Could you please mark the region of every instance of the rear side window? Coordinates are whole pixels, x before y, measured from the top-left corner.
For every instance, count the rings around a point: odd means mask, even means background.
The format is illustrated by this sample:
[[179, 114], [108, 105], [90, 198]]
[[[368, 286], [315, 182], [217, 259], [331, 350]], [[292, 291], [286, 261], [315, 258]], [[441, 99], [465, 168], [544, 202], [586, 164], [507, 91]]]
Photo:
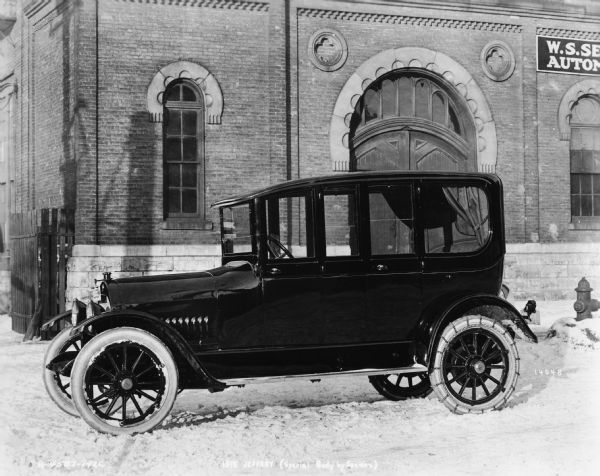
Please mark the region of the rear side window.
[[476, 186], [452, 186], [439, 183], [426, 183], [422, 188], [422, 198], [424, 221], [425, 253], [458, 253], [473, 252], [482, 248], [488, 240], [490, 235], [488, 201], [484, 190]]
[[369, 210], [371, 255], [397, 255], [410, 254], [414, 253], [413, 242], [413, 224], [411, 187], [407, 185], [395, 185], [391, 186], [369, 187]]

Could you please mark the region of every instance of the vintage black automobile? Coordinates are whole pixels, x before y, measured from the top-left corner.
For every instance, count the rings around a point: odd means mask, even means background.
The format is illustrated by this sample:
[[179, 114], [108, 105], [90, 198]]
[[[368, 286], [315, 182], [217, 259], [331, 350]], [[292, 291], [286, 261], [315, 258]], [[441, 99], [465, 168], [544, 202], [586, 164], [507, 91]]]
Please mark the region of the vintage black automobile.
[[294, 180], [218, 202], [222, 236], [222, 267], [195, 273], [115, 279], [107, 273], [100, 284], [101, 302], [85, 305], [75, 301], [71, 314], [72, 326], [64, 329], [49, 346], [44, 365], [44, 380], [50, 396], [65, 412], [80, 416], [96, 430], [115, 434], [144, 432], [157, 427], [169, 413], [180, 390], [194, 388], [220, 392], [228, 387], [292, 377], [312, 380], [344, 374], [365, 374], [379, 393], [392, 400], [426, 396], [432, 389], [448, 408], [457, 413], [480, 412], [504, 406], [514, 390], [519, 373], [519, 359], [514, 340], [516, 335], [537, 341], [521, 314], [500, 296], [505, 252], [502, 185], [498, 176], [482, 174], [371, 172]]

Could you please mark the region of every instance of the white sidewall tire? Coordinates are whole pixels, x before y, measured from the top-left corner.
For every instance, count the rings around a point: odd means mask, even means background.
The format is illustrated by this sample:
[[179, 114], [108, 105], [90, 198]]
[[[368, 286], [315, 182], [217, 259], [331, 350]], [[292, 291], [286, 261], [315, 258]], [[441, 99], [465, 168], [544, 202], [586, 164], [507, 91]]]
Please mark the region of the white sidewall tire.
[[46, 365], [58, 355], [69, 339], [72, 328], [68, 327], [58, 333], [50, 343], [45, 353], [43, 363], [43, 380], [46, 391], [54, 403], [62, 410], [68, 414], [75, 417], [80, 417], [73, 403], [72, 399], [67, 396], [58, 386], [54, 372], [46, 368]]
[[[450, 410], [457, 414], [474, 413], [482, 413], [489, 410], [499, 409], [505, 406], [516, 386], [520, 370], [520, 358], [513, 337], [501, 323], [493, 319], [483, 316], [464, 316], [448, 324], [441, 335], [434, 356], [434, 365], [430, 375], [431, 384], [435, 394]], [[444, 379], [442, 368], [443, 359], [450, 343], [457, 336], [471, 329], [482, 329], [495, 336], [507, 352], [506, 356], [508, 369], [504, 389], [492, 399], [481, 404], [475, 405], [470, 405], [457, 399], [447, 388]]]
[[[143, 330], [130, 327], [121, 327], [106, 331], [96, 336], [88, 342], [76, 358], [72, 373], [72, 396], [74, 404], [83, 420], [87, 422], [91, 427], [100, 432], [116, 435], [142, 433], [152, 430], [162, 422], [171, 411], [178, 392], [178, 371], [173, 356], [165, 344], [152, 334]], [[147, 348], [156, 356], [163, 366], [163, 372], [165, 380], [165, 388], [160, 407], [144, 421], [124, 427], [113, 426], [100, 417], [88, 406], [84, 378], [90, 362], [94, 362], [107, 346], [124, 342], [134, 342]]]

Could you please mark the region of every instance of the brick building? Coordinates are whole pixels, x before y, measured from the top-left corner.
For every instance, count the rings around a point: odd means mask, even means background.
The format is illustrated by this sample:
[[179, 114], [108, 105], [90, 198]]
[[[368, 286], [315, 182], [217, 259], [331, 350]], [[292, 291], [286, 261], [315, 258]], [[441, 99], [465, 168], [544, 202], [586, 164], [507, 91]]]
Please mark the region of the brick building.
[[591, 0], [438, 0], [433, 2], [392, 0], [79, 0], [5, 0], [0, 10], [0, 198], [4, 256], [8, 253], [7, 215], [50, 206], [75, 209], [75, 244], [68, 265], [68, 297], [89, 297], [91, 283], [103, 270], [118, 275], [198, 270], [219, 262], [217, 215], [209, 204], [225, 196], [293, 178], [370, 169], [477, 170], [499, 174], [504, 183], [508, 252], [504, 277], [515, 293], [543, 298], [570, 297], [581, 275], [600, 283], [600, 6]]

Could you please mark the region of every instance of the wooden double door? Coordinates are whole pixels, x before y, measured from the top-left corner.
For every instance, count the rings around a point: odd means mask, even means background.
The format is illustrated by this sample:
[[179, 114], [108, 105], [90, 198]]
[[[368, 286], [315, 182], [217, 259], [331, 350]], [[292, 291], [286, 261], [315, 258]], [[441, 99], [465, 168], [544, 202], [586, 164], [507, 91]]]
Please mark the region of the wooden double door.
[[408, 170], [431, 171], [450, 171], [455, 172], [474, 171], [473, 163], [469, 159], [469, 153], [461, 149], [460, 144], [455, 145], [445, 139], [426, 132], [409, 130], [395, 130], [379, 134], [361, 142], [354, 149], [354, 170], [360, 171], [375, 170]]

